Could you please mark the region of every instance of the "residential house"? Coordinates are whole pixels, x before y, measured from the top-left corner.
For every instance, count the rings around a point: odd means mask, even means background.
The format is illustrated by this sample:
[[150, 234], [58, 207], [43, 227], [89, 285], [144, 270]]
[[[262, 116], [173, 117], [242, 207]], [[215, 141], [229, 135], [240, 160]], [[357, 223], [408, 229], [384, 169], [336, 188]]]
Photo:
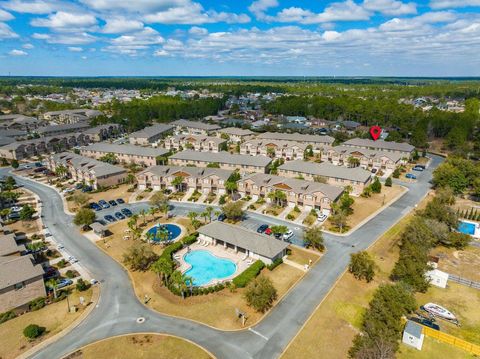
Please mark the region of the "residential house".
[[89, 109], [75, 109], [73, 110], [51, 111], [43, 114], [43, 118], [48, 121], [53, 121], [57, 123], [68, 124], [72, 124], [80, 122], [88, 121], [104, 114], [101, 111]]
[[114, 138], [123, 132], [123, 127], [118, 124], [108, 123], [110, 124], [105, 124], [86, 129], [83, 132], [84, 135], [88, 136], [90, 142], [98, 142], [103, 141], [110, 138]]
[[[392, 171], [399, 165], [405, 163], [404, 156], [403, 154], [396, 152], [387, 152], [376, 150], [367, 149], [344, 146], [334, 146], [336, 147], [327, 148], [322, 152], [321, 157], [322, 161], [327, 161], [335, 165], [351, 167], [357, 165], [365, 169], [378, 169]], [[352, 163], [352, 159], [357, 160], [357, 164]]]
[[20, 256], [25, 250], [25, 246], [23, 245], [18, 245], [16, 236], [13, 232], [9, 234], [0, 234], [0, 257], [11, 256]]
[[239, 143], [243, 142], [252, 138], [255, 137], [255, 133], [248, 129], [244, 129], [235, 127], [227, 127], [229, 128], [225, 128], [218, 130], [218, 135], [221, 136], [222, 134], [228, 136], [230, 142]]
[[412, 155], [415, 149], [415, 147], [407, 143], [389, 142], [381, 140], [373, 141], [375, 140], [368, 139], [354, 138], [343, 143], [343, 146], [351, 147], [361, 149], [367, 149], [386, 152], [396, 153], [401, 154], [404, 158], [409, 159]]
[[240, 154], [258, 156], [256, 155], [261, 155], [279, 159], [283, 159], [287, 161], [301, 159], [303, 159], [305, 151], [308, 145], [307, 144], [293, 141], [273, 140], [254, 139], [245, 142], [240, 145]]
[[197, 121], [192, 121], [181, 119], [175, 121], [171, 123], [175, 128], [176, 134], [184, 134], [186, 133], [192, 135], [202, 135], [207, 136], [214, 133], [222, 127], [219, 126], [201, 122]]
[[144, 166], [153, 166], [157, 164], [156, 158], [160, 156], [165, 156], [169, 151], [165, 149], [161, 148], [142, 147], [134, 145], [126, 144], [121, 145], [119, 144], [114, 144], [103, 142], [99, 142], [81, 148], [79, 153], [83, 156], [98, 159], [110, 153], [114, 154], [120, 163], [127, 164], [133, 163]]
[[327, 162], [320, 163], [316, 163], [299, 160], [287, 162], [279, 167], [278, 168], [278, 175], [290, 178], [301, 178], [310, 181], [324, 181], [328, 184], [342, 187], [351, 186], [353, 195], [360, 195], [367, 186], [371, 183], [372, 179], [371, 172], [359, 167], [349, 168], [341, 166], [337, 166]]
[[257, 136], [258, 139], [272, 140], [289, 141], [293, 141], [297, 142], [304, 143], [313, 147], [313, 151], [317, 153], [321, 151], [323, 148], [328, 147], [333, 145], [334, 138], [330, 136], [320, 135], [314, 135], [294, 133], [267, 132], [266, 132]]
[[32, 256], [6, 255], [8, 256], [0, 256], [0, 312], [5, 312], [14, 309], [20, 310], [27, 309], [30, 301], [37, 298], [46, 296], [44, 281], [43, 279], [44, 271], [41, 265], [35, 264]]
[[102, 187], [107, 187], [123, 183], [127, 177], [127, 172], [124, 168], [116, 166], [103, 162], [72, 153], [62, 152], [49, 157], [47, 161], [47, 166], [52, 172], [56, 172], [57, 168], [62, 167], [65, 169], [67, 178], [69, 177], [78, 182], [82, 182], [90, 185], [95, 189]]
[[[233, 170], [226, 170], [214, 168], [181, 167], [177, 166], [152, 166], [140, 172], [136, 175], [139, 189], [151, 188], [156, 191], [164, 189], [168, 189], [174, 191], [178, 191], [197, 190], [203, 193], [208, 193], [212, 192], [222, 194], [226, 193], [225, 183], [232, 174]], [[175, 184], [176, 178], [182, 178], [181, 184]]]
[[237, 253], [245, 254], [245, 259], [250, 258], [256, 260], [260, 260], [267, 265], [272, 264], [275, 260], [283, 258], [286, 254], [288, 243], [241, 227], [219, 221], [214, 221], [198, 229], [199, 237], [199, 241], [205, 241], [214, 246], [223, 246], [226, 250], [229, 249]]
[[28, 132], [24, 130], [10, 129], [0, 129], [0, 137], [4, 137], [11, 138], [13, 142], [13, 140], [17, 140], [25, 138], [28, 136]]
[[81, 132], [91, 127], [87, 121], [81, 121], [83, 122], [70, 123], [59, 125], [51, 125], [39, 128], [35, 132], [44, 137], [64, 134], [74, 132]]
[[184, 149], [191, 149], [196, 151], [205, 152], [220, 152], [222, 148], [226, 148], [227, 140], [218, 137], [198, 135], [177, 135], [175, 136], [171, 136], [165, 139], [164, 144], [165, 148], [169, 150], [173, 150], [180, 151]]
[[154, 124], [154, 125], [146, 127], [144, 129], [131, 133], [129, 137], [130, 144], [137, 145], [147, 146], [151, 144], [156, 142], [172, 132], [174, 127], [169, 124]]
[[238, 180], [238, 192], [243, 196], [250, 196], [254, 199], [265, 198], [268, 202], [272, 200], [268, 197], [271, 192], [280, 191], [285, 193], [286, 197], [285, 203], [290, 207], [299, 206], [307, 210], [314, 209], [318, 209], [324, 212], [329, 212], [331, 208], [331, 204], [337, 201], [343, 191], [343, 188], [322, 183], [292, 178], [287, 178], [279, 176], [266, 174], [255, 174]]
[[172, 165], [183, 166], [187, 166], [191, 165], [199, 167], [206, 167], [212, 164], [217, 164], [222, 169], [233, 170], [238, 169], [243, 173], [266, 173], [268, 167], [272, 160], [265, 156], [260, 155], [256, 156], [233, 154], [226, 152], [212, 153], [214, 152], [198, 152], [190, 150], [185, 150], [185, 151], [174, 154], [170, 156], [169, 161]]
[[0, 115], [0, 129], [18, 130], [27, 131], [31, 131], [35, 129], [44, 125], [44, 123], [36, 118], [31, 117], [19, 114], [11, 114], [7, 115]]

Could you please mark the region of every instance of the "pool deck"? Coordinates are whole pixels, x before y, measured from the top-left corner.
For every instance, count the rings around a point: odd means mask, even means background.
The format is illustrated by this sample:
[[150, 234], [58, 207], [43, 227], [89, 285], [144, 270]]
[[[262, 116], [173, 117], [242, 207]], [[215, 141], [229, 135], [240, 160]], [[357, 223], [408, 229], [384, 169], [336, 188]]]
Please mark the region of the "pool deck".
[[[251, 263], [248, 262], [248, 258], [244, 260], [245, 254], [243, 253], [237, 253], [232, 249], [226, 249], [221, 245], [213, 246], [215, 245], [209, 245], [206, 247], [202, 245], [196, 242], [185, 248], [177, 252], [176, 252], [174, 257], [180, 264], [179, 270], [183, 273], [190, 269], [190, 264], [186, 263], [184, 259], [185, 254], [187, 254], [189, 247], [191, 251], [198, 250], [204, 250], [208, 251], [217, 257], [232, 260], [236, 265], [236, 270], [231, 276], [214, 281], [202, 286], [203, 287], [213, 285], [227, 281], [231, 280], [242, 272], [249, 267]], [[256, 260], [249, 259], [253, 262]]]

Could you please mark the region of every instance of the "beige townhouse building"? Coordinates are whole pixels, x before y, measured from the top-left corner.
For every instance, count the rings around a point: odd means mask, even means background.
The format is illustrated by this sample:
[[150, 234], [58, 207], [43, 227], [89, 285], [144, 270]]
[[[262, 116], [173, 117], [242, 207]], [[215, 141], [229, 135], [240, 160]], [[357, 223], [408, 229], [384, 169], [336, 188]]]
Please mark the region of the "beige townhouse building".
[[[223, 194], [226, 192], [225, 183], [234, 171], [215, 168], [182, 167], [174, 166], [154, 166], [141, 171], [136, 175], [139, 189], [151, 188], [156, 191], [164, 189], [168, 189], [174, 191], [180, 191], [184, 192], [190, 190], [197, 190], [203, 193], [208, 193], [213, 192], [217, 194]], [[181, 184], [175, 184], [176, 178], [182, 178]]]
[[303, 143], [312, 146], [314, 153], [318, 153], [324, 148], [329, 147], [333, 145], [335, 139], [333, 137], [325, 135], [315, 135], [295, 133], [266, 132], [258, 135], [257, 138], [260, 139], [270, 140], [291, 141]]
[[326, 184], [315, 182], [266, 174], [255, 174], [238, 180], [238, 192], [243, 196], [250, 196], [254, 199], [265, 198], [267, 202], [271, 202], [269, 195], [271, 192], [280, 191], [285, 193], [286, 197], [285, 204], [290, 207], [299, 206], [306, 210], [317, 209], [327, 214], [331, 209], [332, 203], [336, 202], [343, 192], [343, 188]]
[[359, 161], [359, 166], [365, 169], [371, 170], [372, 169], [387, 171], [392, 171], [399, 165], [405, 163], [405, 158], [402, 153], [394, 152], [387, 152], [375, 150], [358, 148], [346, 146], [336, 146], [323, 150], [321, 157], [322, 161], [326, 161], [338, 166], [352, 166], [351, 159], [355, 159]]
[[252, 131], [248, 129], [244, 129], [235, 127], [230, 127], [226, 128], [223, 128], [219, 130], [218, 129], [217, 135], [221, 138], [222, 134], [228, 136], [230, 142], [236, 143], [240, 143], [254, 138], [256, 134]]
[[51, 136], [60, 135], [73, 132], [82, 132], [90, 128], [89, 122], [83, 121], [82, 122], [72, 123], [57, 125], [51, 125], [38, 128], [35, 132], [44, 137]]
[[36, 118], [19, 114], [10, 114], [8, 115], [0, 115], [0, 129], [18, 130], [27, 131], [32, 131], [42, 126], [46, 125], [46, 123]]
[[107, 187], [120, 184], [124, 182], [128, 173], [124, 168], [120, 167], [72, 153], [66, 152], [62, 152], [49, 157], [47, 161], [47, 166], [53, 173], [60, 167], [65, 169], [66, 175], [76, 181], [90, 185], [95, 189], [102, 187]]
[[129, 140], [130, 144], [137, 145], [148, 146], [158, 141], [173, 132], [174, 126], [167, 124], [162, 124], [158, 123], [151, 126], [145, 127], [144, 129], [134, 132], [129, 135]]
[[388, 153], [396, 153], [409, 160], [413, 154], [415, 147], [407, 143], [390, 142], [382, 140], [375, 141], [371, 139], [354, 138], [343, 143], [343, 146], [347, 147], [351, 147], [359, 149], [366, 149]]
[[218, 165], [220, 169], [233, 170], [237, 169], [242, 173], [266, 173], [268, 167], [272, 161], [271, 158], [261, 155], [255, 156], [236, 154], [231, 154], [224, 151], [216, 153], [210, 152], [198, 152], [191, 150], [186, 150], [181, 152], [176, 153], [169, 157], [169, 162], [171, 165], [182, 166], [190, 166], [205, 167], [213, 165]]
[[109, 123], [89, 128], [83, 131], [83, 134], [88, 138], [90, 142], [98, 142], [103, 141], [107, 139], [116, 137], [123, 133], [123, 128], [120, 124]]
[[323, 181], [328, 184], [344, 188], [348, 186], [352, 187], [352, 195], [358, 196], [363, 192], [364, 188], [370, 185], [372, 181], [372, 176], [370, 172], [360, 167], [350, 168], [342, 166], [337, 166], [327, 162], [319, 163], [309, 162], [301, 160], [287, 162], [279, 167], [278, 168], [278, 175], [290, 178], [301, 178], [308, 181]]
[[89, 109], [75, 109], [73, 110], [51, 111], [43, 114], [43, 119], [49, 121], [53, 121], [59, 123], [67, 124], [71, 124], [75, 123], [89, 120], [97, 117], [103, 115], [101, 111]]
[[295, 160], [304, 158], [304, 154], [308, 144], [293, 141], [271, 140], [254, 139], [242, 143], [240, 146], [240, 154], [258, 156], [256, 155], [261, 155], [279, 159], [283, 159], [287, 161]]
[[190, 135], [179, 135], [167, 137], [164, 141], [164, 145], [167, 150], [173, 150], [180, 151], [184, 149], [191, 149], [196, 151], [205, 152], [220, 152], [222, 148], [226, 148], [227, 140], [218, 137], [198, 135]]
[[175, 132], [178, 134], [201, 135], [206, 136], [211, 135], [221, 128], [220, 126], [197, 121], [192, 121], [181, 119], [175, 121], [171, 123], [175, 128]]
[[145, 167], [157, 165], [157, 157], [168, 155], [169, 151], [162, 148], [144, 147], [127, 144], [113, 144], [105, 142], [99, 142], [81, 148], [79, 153], [83, 156], [96, 159], [99, 159], [108, 154], [114, 154], [118, 161], [123, 164], [127, 164], [134, 163]]

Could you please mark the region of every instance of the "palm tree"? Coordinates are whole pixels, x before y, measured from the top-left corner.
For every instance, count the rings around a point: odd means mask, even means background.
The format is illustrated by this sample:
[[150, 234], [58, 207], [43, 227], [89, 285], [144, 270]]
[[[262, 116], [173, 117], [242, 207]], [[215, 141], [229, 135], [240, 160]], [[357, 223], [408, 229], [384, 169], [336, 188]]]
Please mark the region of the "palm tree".
[[49, 288], [53, 289], [54, 295], [55, 300], [57, 297], [57, 279], [53, 278], [50, 278], [46, 283], [46, 284]]
[[208, 205], [205, 209], [205, 211], [207, 214], [209, 219], [209, 223], [210, 223], [212, 219], [211, 220], [212, 213], [214, 209], [213, 207], [209, 206]]
[[169, 259], [163, 258], [159, 258], [158, 260], [154, 262], [150, 268], [151, 268], [153, 272], [157, 274], [160, 281], [161, 280], [164, 286], [165, 285], [166, 285], [169, 278], [172, 274], [173, 273], [173, 269], [171, 265], [171, 262], [167, 260]]
[[55, 174], [60, 177], [62, 178], [65, 177], [68, 172], [68, 169], [63, 165], [58, 165], [55, 170]]
[[152, 216], [152, 221], [155, 221], [155, 215], [157, 211], [157, 208], [153, 207], [150, 207], [149, 212], [148, 210], [148, 214]]
[[176, 176], [172, 182], [172, 186], [173, 184], [175, 188], [178, 193], [180, 187], [182, 186], [183, 182], [183, 177], [179, 176], [177, 176], [177, 178]]
[[145, 209], [141, 209], [139, 213], [143, 220], [143, 225], [147, 224], [146, 223], [146, 217], [147, 211]]
[[282, 207], [287, 197], [286, 196], [285, 192], [278, 190], [274, 190], [276, 191], [273, 191], [268, 194], [268, 198], [269, 198], [274, 201], [275, 204]]
[[188, 288], [187, 284], [186, 283], [187, 281], [191, 283], [192, 281], [191, 277], [186, 276], [179, 271], [174, 271], [171, 276], [170, 279], [171, 279], [171, 283], [177, 287], [181, 292], [182, 296], [182, 299], [185, 299], [185, 293]]
[[236, 191], [238, 187], [237, 188], [237, 183], [232, 181], [229, 181], [225, 182], [225, 189], [231, 194], [232, 194]]
[[198, 218], [198, 214], [199, 213], [195, 212], [192, 211], [187, 214], [187, 215], [191, 222], [192, 226], [194, 226], [197, 216]]
[[207, 223], [207, 218], [209, 217], [209, 213], [205, 210], [206, 211], [201, 212], [200, 216], [203, 217], [204, 221], [204, 223]]
[[153, 244], [153, 243], [155, 239], [155, 234], [149, 231], [147, 231], [145, 235], [146, 240], [149, 244]]

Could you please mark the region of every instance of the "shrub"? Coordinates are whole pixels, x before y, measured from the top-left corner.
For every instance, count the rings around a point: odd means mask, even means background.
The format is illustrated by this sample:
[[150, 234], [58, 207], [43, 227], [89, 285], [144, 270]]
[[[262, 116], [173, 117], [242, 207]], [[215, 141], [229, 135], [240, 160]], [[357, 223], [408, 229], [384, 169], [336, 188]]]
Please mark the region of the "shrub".
[[44, 327], [39, 326], [35, 324], [31, 324], [24, 328], [23, 333], [26, 338], [30, 339], [34, 339], [40, 336], [45, 332], [46, 328]]
[[273, 270], [278, 266], [283, 263], [283, 262], [282, 258], [278, 258], [274, 260], [271, 264], [267, 265], [267, 268], [271, 271]]
[[385, 182], [385, 186], [390, 187], [392, 187], [392, 178], [390, 177], [388, 177]]
[[198, 232], [196, 232], [190, 235], [185, 237], [182, 241], [182, 243], [186, 246], [190, 245], [196, 242], [198, 236]]
[[265, 264], [260, 260], [255, 261], [252, 265], [239, 275], [232, 280], [233, 284], [238, 288], [244, 288], [250, 281], [256, 277], [257, 277], [260, 272], [265, 266]]
[[401, 173], [399, 168], [396, 168], [393, 172], [392, 174], [393, 178], [399, 178]]
[[75, 275], [74, 271], [70, 270], [67, 270], [65, 274], [67, 278], [70, 278], [71, 279], [75, 277]]
[[226, 203], [226, 199], [227, 195], [222, 195], [221, 197], [220, 195], [219, 201], [219, 205], [224, 205]]
[[80, 277], [77, 281], [76, 285], [76, 289], [81, 292], [86, 290], [91, 286], [81, 278]]
[[0, 314], [0, 324], [5, 322], [16, 317], [17, 316], [15, 312], [13, 311], [9, 311]]
[[295, 219], [295, 216], [289, 213], [286, 217], [287, 220], [291, 220], [291, 221]]
[[39, 297], [29, 302], [28, 306], [30, 311], [35, 311], [45, 307], [45, 298], [43, 297]]
[[360, 252], [351, 254], [350, 264], [348, 268], [350, 273], [351, 273], [358, 279], [364, 279], [368, 282], [372, 281], [375, 275], [376, 264], [369, 254], [365, 250]]
[[247, 300], [247, 304], [252, 307], [256, 310], [263, 313], [272, 307], [273, 303], [277, 297], [277, 291], [273, 285], [270, 279], [260, 276], [250, 283], [246, 289], [245, 298]]

